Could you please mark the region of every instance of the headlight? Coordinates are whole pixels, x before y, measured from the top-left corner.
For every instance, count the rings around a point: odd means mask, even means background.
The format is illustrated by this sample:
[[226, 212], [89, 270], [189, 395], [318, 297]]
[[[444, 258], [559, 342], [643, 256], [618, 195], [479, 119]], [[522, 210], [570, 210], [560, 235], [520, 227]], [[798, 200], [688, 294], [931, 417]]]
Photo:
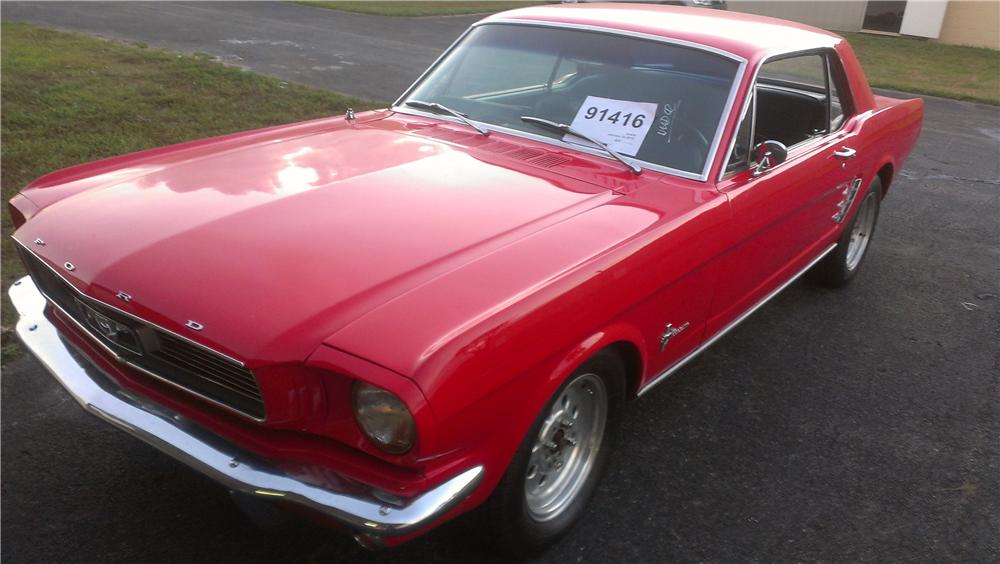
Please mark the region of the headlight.
[[388, 391], [361, 381], [355, 381], [353, 388], [353, 403], [355, 418], [366, 435], [381, 449], [392, 454], [403, 454], [411, 448], [415, 434], [415, 425], [412, 415], [402, 400]]

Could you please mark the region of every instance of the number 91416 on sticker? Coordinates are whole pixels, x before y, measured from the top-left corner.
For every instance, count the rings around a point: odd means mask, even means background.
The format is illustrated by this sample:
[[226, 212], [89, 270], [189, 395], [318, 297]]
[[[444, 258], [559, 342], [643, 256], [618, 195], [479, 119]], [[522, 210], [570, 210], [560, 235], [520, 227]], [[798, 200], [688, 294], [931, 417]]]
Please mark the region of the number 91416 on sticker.
[[636, 128], [642, 127], [646, 117], [642, 114], [625, 113], [623, 116], [621, 111], [616, 111], [608, 116], [609, 109], [605, 108], [599, 108], [596, 106], [592, 106], [586, 109], [585, 115], [585, 119], [597, 119], [600, 121], [607, 121], [617, 125], [619, 124], [624, 127], [629, 126]]
[[[658, 104], [614, 99], [592, 96], [588, 96], [577, 112], [571, 127], [600, 141], [613, 150], [634, 157], [638, 152], [650, 130], [653, 119], [657, 111]], [[580, 142], [574, 136], [568, 136], [563, 139], [572, 142]]]

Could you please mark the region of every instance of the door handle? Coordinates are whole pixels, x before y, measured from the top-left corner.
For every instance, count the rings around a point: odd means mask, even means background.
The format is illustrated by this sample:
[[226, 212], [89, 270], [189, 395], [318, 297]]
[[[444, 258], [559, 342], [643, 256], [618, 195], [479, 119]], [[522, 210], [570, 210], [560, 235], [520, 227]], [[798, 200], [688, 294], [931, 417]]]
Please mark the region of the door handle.
[[844, 146], [841, 149], [834, 152], [834, 156], [845, 159], [849, 159], [855, 157], [857, 152], [855, 149]]

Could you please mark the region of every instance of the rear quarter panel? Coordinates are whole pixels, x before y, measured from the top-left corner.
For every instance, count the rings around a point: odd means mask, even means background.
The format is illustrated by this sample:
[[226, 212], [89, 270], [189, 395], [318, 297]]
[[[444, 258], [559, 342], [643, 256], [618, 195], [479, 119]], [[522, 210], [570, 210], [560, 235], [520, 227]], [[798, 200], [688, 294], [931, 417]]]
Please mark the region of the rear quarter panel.
[[871, 181], [879, 170], [888, 165], [890, 168], [887, 182], [883, 179], [883, 192], [888, 192], [892, 180], [901, 170], [916, 143], [921, 131], [925, 103], [919, 98], [901, 100], [880, 96], [876, 96], [876, 106], [864, 123], [861, 138], [865, 152], [862, 158], [867, 182]]
[[873, 94], [862, 66], [849, 43], [845, 39], [834, 47], [842, 62], [856, 113], [861, 119], [857, 140], [861, 174], [866, 187], [887, 164], [890, 168], [889, 182], [883, 182], [883, 190], [887, 192], [892, 179], [901, 169], [916, 142], [920, 132], [923, 115], [923, 100], [918, 98], [901, 100]]

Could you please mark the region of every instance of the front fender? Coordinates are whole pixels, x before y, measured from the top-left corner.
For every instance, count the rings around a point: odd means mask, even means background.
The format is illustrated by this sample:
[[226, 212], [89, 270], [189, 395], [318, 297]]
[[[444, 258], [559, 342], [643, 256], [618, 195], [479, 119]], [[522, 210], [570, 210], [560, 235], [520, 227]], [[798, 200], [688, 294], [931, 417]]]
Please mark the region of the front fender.
[[485, 469], [483, 483], [463, 506], [469, 509], [485, 501], [499, 482], [536, 418], [559, 387], [578, 367], [597, 352], [611, 346], [625, 346], [634, 348], [638, 359], [638, 373], [629, 375], [629, 392], [633, 394], [640, 379], [645, 361], [641, 356], [644, 345], [643, 338], [636, 327], [623, 323], [612, 323], [567, 348], [560, 351], [533, 368], [515, 377], [491, 393], [445, 420], [441, 420], [437, 435], [440, 449], [460, 455], [451, 458], [441, 473], [446, 474], [471, 465], [482, 465]]

